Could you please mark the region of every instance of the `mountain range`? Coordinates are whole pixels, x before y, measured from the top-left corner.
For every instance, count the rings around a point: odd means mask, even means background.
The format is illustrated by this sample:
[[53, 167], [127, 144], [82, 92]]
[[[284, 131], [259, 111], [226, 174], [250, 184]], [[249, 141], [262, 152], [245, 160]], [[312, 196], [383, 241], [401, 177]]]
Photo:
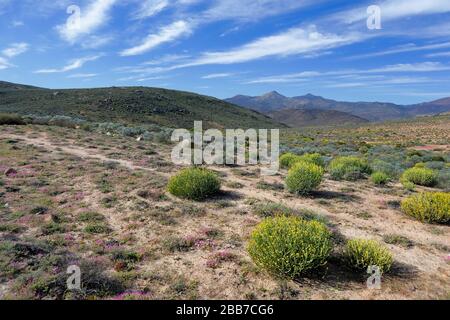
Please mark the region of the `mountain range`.
[[376, 122], [408, 118], [412, 118], [417, 116], [437, 114], [450, 111], [450, 98], [446, 98], [430, 102], [413, 105], [399, 105], [391, 103], [375, 102], [344, 102], [328, 99], [310, 94], [290, 98], [273, 91], [261, 96], [252, 96], [238, 95], [225, 101], [269, 115], [275, 120], [285, 123], [291, 126], [303, 126], [308, 124], [315, 125], [335, 125], [352, 123], [357, 124], [365, 121]]
[[94, 122], [113, 122], [132, 125], [151, 124], [176, 128], [191, 128], [195, 120], [203, 120], [205, 128], [269, 128], [319, 126], [356, 125], [373, 122], [399, 119], [450, 112], [450, 97], [430, 102], [406, 106], [389, 103], [371, 102], [341, 102], [310, 94], [291, 98], [286, 97], [274, 91], [261, 96], [254, 97], [239, 95], [229, 99], [223, 100], [188, 92], [164, 89], [143, 87], [118, 87], [83, 89], [50, 89], [0, 81], [0, 112], [15, 113], [24, 115], [51, 116], [57, 115], [68, 116]]
[[281, 128], [286, 126], [258, 112], [237, 106], [216, 98], [188, 92], [155, 88], [141, 87], [118, 87], [83, 89], [47, 89], [0, 81], [0, 113], [16, 113], [22, 115], [45, 116], [67, 116], [92, 122], [108, 122], [139, 126], [153, 124], [173, 128], [192, 128], [195, 121], [203, 121], [204, 128], [216, 128], [220, 129], [229, 128]]

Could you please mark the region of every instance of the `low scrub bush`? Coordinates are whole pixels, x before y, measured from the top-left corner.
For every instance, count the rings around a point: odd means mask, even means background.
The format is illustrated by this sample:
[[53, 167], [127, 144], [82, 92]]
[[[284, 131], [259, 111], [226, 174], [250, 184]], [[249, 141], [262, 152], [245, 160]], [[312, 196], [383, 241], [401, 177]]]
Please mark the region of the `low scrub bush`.
[[108, 225], [107, 225], [103, 223], [92, 223], [88, 225], [87, 225], [84, 230], [86, 233], [95, 234], [104, 234], [110, 232], [111, 230]]
[[332, 242], [332, 235], [325, 225], [317, 221], [307, 221], [297, 217], [278, 216], [274, 218], [268, 218], [259, 224], [252, 233], [248, 247], [248, 251], [253, 260], [259, 267], [263, 268], [273, 275], [284, 278], [296, 278], [306, 272], [325, 265], [333, 247]]
[[312, 163], [319, 166], [324, 167], [325, 163], [324, 159], [319, 153], [305, 154], [301, 156], [293, 154], [294, 153], [285, 153], [287, 154], [283, 154], [280, 158], [280, 166], [283, 168], [291, 169], [296, 163], [301, 162], [305, 162]]
[[401, 182], [404, 188], [409, 191], [415, 191], [416, 185], [413, 183], [409, 181], [403, 180], [401, 180]]
[[53, 126], [63, 127], [70, 128], [75, 128], [80, 125], [85, 123], [86, 121], [77, 118], [73, 118], [68, 116], [64, 116], [58, 115], [53, 117], [48, 121], [48, 125]]
[[423, 222], [434, 223], [441, 223], [445, 224], [450, 222], [450, 193], [446, 192], [424, 192], [410, 197], [402, 201], [401, 206], [403, 212]]
[[348, 266], [357, 270], [366, 271], [369, 266], [377, 266], [380, 270], [380, 272], [384, 273], [389, 271], [393, 262], [393, 256], [389, 250], [375, 240], [357, 239], [352, 239], [347, 242], [344, 251], [344, 257]]
[[343, 180], [354, 181], [363, 178], [367, 174], [371, 174], [371, 169], [368, 163], [363, 159], [357, 157], [351, 156], [345, 157], [339, 157], [332, 160], [329, 166], [329, 170], [331, 177], [335, 180]]
[[183, 170], [175, 176], [170, 179], [168, 185], [168, 191], [175, 196], [182, 198], [194, 200], [203, 200], [218, 193], [221, 185], [220, 181], [216, 174], [210, 170], [198, 168], [189, 168]]
[[300, 161], [304, 161], [312, 163], [321, 167], [325, 167], [325, 161], [323, 157], [318, 153], [314, 153], [312, 154], [306, 154], [300, 157]]
[[286, 179], [286, 184], [289, 191], [296, 194], [307, 194], [314, 190], [319, 186], [322, 181], [324, 173], [323, 168], [312, 163], [306, 162], [298, 162], [289, 170], [288, 175]]
[[404, 172], [401, 178], [402, 181], [408, 181], [417, 185], [430, 187], [436, 185], [436, 184], [438, 180], [438, 175], [435, 171], [431, 169], [418, 167], [414, 167], [409, 169]]
[[439, 172], [437, 186], [445, 191], [450, 192], [450, 168], [445, 168]]
[[390, 177], [386, 174], [382, 172], [376, 172], [371, 175], [371, 180], [374, 184], [379, 185], [383, 185], [387, 184], [390, 180]]
[[286, 153], [282, 155], [279, 160], [280, 164], [280, 167], [289, 169], [296, 161], [298, 161], [299, 156], [292, 153]]
[[11, 114], [8, 114], [0, 113], [0, 125], [23, 125], [26, 123], [20, 115]]

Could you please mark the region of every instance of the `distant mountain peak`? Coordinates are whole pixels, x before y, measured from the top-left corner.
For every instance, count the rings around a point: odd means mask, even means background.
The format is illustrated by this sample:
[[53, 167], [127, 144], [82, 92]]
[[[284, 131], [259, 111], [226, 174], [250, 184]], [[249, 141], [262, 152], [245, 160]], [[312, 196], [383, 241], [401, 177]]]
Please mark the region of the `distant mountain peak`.
[[285, 96], [276, 91], [273, 91], [269, 92], [263, 95], [262, 97], [267, 98], [286, 98]]
[[323, 97], [315, 95], [310, 93], [307, 94], [303, 96], [306, 98], [319, 98], [323, 99], [321, 98]]

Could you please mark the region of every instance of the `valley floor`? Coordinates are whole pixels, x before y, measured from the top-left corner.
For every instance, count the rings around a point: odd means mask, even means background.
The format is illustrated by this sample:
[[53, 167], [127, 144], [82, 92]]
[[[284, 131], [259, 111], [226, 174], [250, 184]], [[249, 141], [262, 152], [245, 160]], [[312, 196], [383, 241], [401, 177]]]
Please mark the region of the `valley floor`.
[[[392, 183], [385, 187], [377, 187], [365, 180], [356, 182], [339, 182], [326, 179], [318, 191], [307, 197], [292, 196], [283, 188], [285, 172], [273, 177], [260, 177], [258, 167], [212, 167], [223, 180], [222, 194], [214, 199], [200, 203], [176, 199], [164, 191], [168, 178], [179, 170], [170, 160], [171, 146], [63, 128], [40, 126], [3, 126], [0, 135], [0, 173], [15, 169], [0, 179], [0, 297], [26, 299], [71, 297], [63, 282], [67, 264], [81, 264], [82, 281], [103, 281], [101, 288], [91, 284], [92, 288], [83, 298], [122, 298], [128, 295], [134, 298], [163, 299], [450, 299], [450, 226], [423, 224], [404, 215], [399, 208], [399, 202], [409, 194], [400, 185]], [[260, 270], [253, 264], [246, 251], [246, 243], [253, 228], [262, 220], [260, 208], [269, 202], [278, 203], [304, 214], [324, 220], [334, 232], [337, 248], [329, 264], [320, 271], [296, 281], [279, 281]], [[377, 239], [390, 248], [395, 258], [394, 270], [382, 277], [382, 290], [371, 290], [366, 287], [367, 274], [356, 274], [342, 265], [339, 254], [344, 239], [355, 237]], [[83, 274], [83, 266], [94, 266], [90, 269]]]

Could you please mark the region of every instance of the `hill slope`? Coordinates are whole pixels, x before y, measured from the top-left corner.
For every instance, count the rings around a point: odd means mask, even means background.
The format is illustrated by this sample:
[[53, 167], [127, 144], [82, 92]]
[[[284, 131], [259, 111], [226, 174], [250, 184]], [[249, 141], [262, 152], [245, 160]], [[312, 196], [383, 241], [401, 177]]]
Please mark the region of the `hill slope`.
[[[283, 126], [266, 116], [254, 111], [239, 107], [215, 98], [179, 91], [141, 87], [82, 89], [54, 90], [23, 87], [22, 89], [0, 91], [0, 112], [12, 112], [25, 115], [29, 114], [38, 115], [61, 115], [74, 117], [96, 122], [115, 122], [127, 124], [154, 124], [176, 128], [192, 128], [195, 120], [204, 121], [204, 127], [219, 128], [274, 128]], [[9, 83], [9, 87], [20, 87], [22, 86]]]
[[309, 94], [304, 96], [300, 96], [291, 98], [286, 97], [276, 92], [271, 92], [262, 96], [253, 97], [240, 95], [226, 100], [228, 102], [252, 109], [260, 112], [267, 113], [288, 108], [291, 109], [311, 109], [334, 110], [349, 113], [355, 116], [372, 121], [381, 121], [398, 119], [414, 117], [418, 115], [430, 115], [450, 111], [450, 99], [444, 99], [433, 102], [407, 106], [398, 105], [390, 103], [372, 102], [341, 102]]
[[293, 127], [325, 126], [340, 126], [364, 124], [369, 122], [368, 120], [343, 112], [333, 110], [311, 109], [282, 109], [282, 110], [270, 112], [267, 114], [277, 121]]
[[42, 88], [26, 85], [18, 84], [2, 81], [0, 81], [0, 91], [10, 91], [17, 90], [36, 89], [42, 89]]

